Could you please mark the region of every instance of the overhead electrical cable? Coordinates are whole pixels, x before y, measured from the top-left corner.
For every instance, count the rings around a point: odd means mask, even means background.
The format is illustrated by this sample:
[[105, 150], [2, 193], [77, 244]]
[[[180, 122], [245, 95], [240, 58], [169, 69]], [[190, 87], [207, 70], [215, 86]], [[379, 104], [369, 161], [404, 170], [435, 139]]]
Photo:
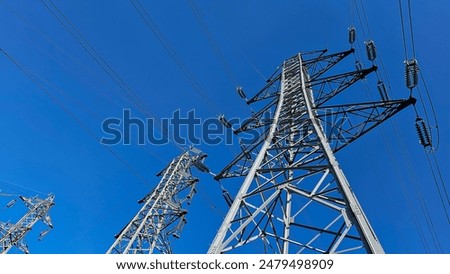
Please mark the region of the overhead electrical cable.
[[[421, 102], [427, 124], [423, 130], [426, 130], [434, 128], [436, 130], [437, 140], [436, 144], [430, 144], [431, 148], [429, 151], [425, 150], [426, 157], [431, 171], [433, 179], [441, 201], [448, 223], [450, 223], [449, 213], [449, 207], [450, 203], [449, 196], [445, 182], [443, 179], [440, 166], [435, 154], [439, 146], [440, 136], [439, 124], [435, 108], [424, 76], [421, 68], [417, 68], [416, 72], [419, 76], [425, 89], [427, 101], [429, 102], [426, 103], [422, 95], [421, 89], [419, 85], [414, 86], [417, 90], [420, 101]], [[416, 59], [416, 50], [414, 33], [413, 22], [413, 14], [410, 0], [407, 0], [407, 10], [409, 22], [409, 26], [412, 54], [415, 61]], [[402, 4], [402, 0], [399, 0], [400, 17], [402, 24], [402, 33], [403, 37], [406, 37], [404, 23]], [[428, 113], [427, 105], [430, 108], [433, 116], [434, 126], [431, 126], [431, 119]], [[406, 38], [404, 38], [405, 54], [405, 59], [408, 60], [408, 56], [406, 50]], [[428, 154], [433, 154], [434, 161], [431, 161]], [[420, 134], [426, 134], [426, 132], [417, 132]], [[427, 133], [431, 135], [431, 132]]]
[[164, 35], [160, 30], [158, 26], [155, 24], [150, 15], [147, 11], [143, 6], [139, 0], [130, 0], [131, 3], [136, 10], [143, 21], [150, 31], [153, 33], [169, 55], [196, 91], [207, 105], [211, 112], [215, 114], [220, 113], [219, 109], [208, 96], [194, 76], [189, 69], [178, 55]]
[[[47, 194], [37, 190], [27, 187], [20, 185], [16, 183], [13, 183], [10, 181], [2, 179], [0, 179], [0, 184], [2, 184], [6, 186], [6, 184], [12, 186], [16, 188], [19, 188], [33, 192], [37, 194], [42, 194], [40, 195], [46, 196]], [[0, 194], [2, 190], [3, 189], [0, 189]], [[17, 194], [13, 193], [11, 194], [15, 195]]]
[[[413, 189], [415, 193], [419, 199], [419, 204], [424, 215], [426, 220], [427, 225], [436, 248], [438, 251], [442, 252], [441, 244], [436, 232], [433, 220], [431, 218], [428, 206], [425, 202], [424, 198], [421, 192], [418, 184], [419, 180], [412, 167], [411, 163], [407, 162], [408, 169], [410, 170], [410, 174], [415, 174], [413, 180]], [[363, 30], [363, 35], [365, 38], [366, 32], [365, 28], [370, 36], [370, 28], [365, 9], [363, 1], [361, 0], [360, 1], [362, 12], [359, 12], [359, 8], [356, 0], [354, 0], [355, 7], [358, 17], [360, 23]], [[402, 5], [401, 0], [399, 2], [401, 24], [402, 30], [403, 46], [405, 53], [405, 57], [408, 61], [408, 52], [407, 47]], [[396, 136], [404, 157], [407, 153], [409, 155], [408, 149], [404, 143], [403, 139], [401, 139], [401, 135], [398, 132]], [[414, 38], [412, 25], [412, 21], [411, 8], [410, 1], [408, 0], [408, 9], [410, 30], [411, 40], [414, 44]], [[382, 67], [390, 88], [390, 82], [384, 67], [382, 60]], [[433, 179], [434, 177], [436, 181], [436, 176], [434, 176], [434, 171], [430, 165], [431, 170], [433, 174]], [[391, 123], [395, 131], [394, 121], [396, 124], [395, 119]], [[415, 57], [415, 46], [412, 46], [413, 50], [413, 54]], [[438, 187], [439, 196], [442, 197], [442, 193]], [[423, 103], [422, 97], [419, 90], [419, 97]], [[377, 71], [377, 76], [380, 82], [380, 75]], [[365, 27], [363, 23], [363, 22], [365, 22]], [[427, 118], [428, 122], [430, 120]], [[410, 158], [406, 158], [407, 160]]]
[[143, 114], [148, 118], [155, 118], [155, 124], [163, 136], [167, 138], [168, 141], [176, 145], [178, 149], [183, 150], [181, 147], [168, 136], [168, 129], [163, 128], [157, 116], [153, 113], [133, 90], [115, 71], [112, 67], [97, 51], [77, 28], [60, 9], [56, 6], [52, 0], [41, 0], [42, 3], [67, 31], [80, 45], [88, 54], [103, 70], [113, 81], [126, 96], [133, 105]]
[[398, 1], [399, 5], [399, 8], [401, 24], [402, 37], [403, 41], [404, 53], [406, 60], [408, 56], [407, 44], [406, 39], [405, 29], [404, 20], [402, 4], [402, 0], [400, 0]]
[[410, 0], [408, 0], [408, 10], [409, 24], [410, 28], [411, 44], [412, 48], [413, 58], [416, 58], [415, 42], [414, 37], [413, 27], [412, 16], [411, 4]]
[[148, 186], [150, 185], [145, 178], [134, 169], [130, 165], [127, 161], [126, 161], [109, 146], [105, 145], [100, 142], [100, 138], [87, 126], [71, 111], [56, 97], [46, 88], [38, 82], [36, 78], [32, 75], [30, 71], [22, 65], [3, 49], [1, 47], [0, 50], [14, 65], [18, 67], [20, 71], [36, 85], [36, 87], [49, 97], [53, 103], [54, 103], [58, 106], [67, 114], [90, 136], [100, 143], [132, 173], [135, 177]]
[[[96, 79], [104, 84], [107, 82], [102, 78], [93, 70], [92, 70], [78, 58], [75, 58], [59, 45], [51, 38], [37, 28], [13, 8], [5, 3], [4, 1], [0, 0], [0, 4], [4, 6], [15, 16], [30, 29], [43, 38], [73, 62]], [[49, 54], [36, 43], [36, 48], [40, 50], [44, 54], [64, 68], [74, 74], [77, 79], [85, 83], [94, 89], [109, 102], [123, 110], [124, 106], [115, 100], [100, 88], [99, 88], [70, 68], [63, 62], [56, 60], [53, 56]], [[60, 88], [48, 81], [47, 81], [41, 77], [41, 79], [54, 89], [61, 93], [67, 98], [75, 104], [78, 105], [87, 112], [93, 115], [97, 118], [99, 118], [99, 114], [94, 110], [86, 105], [81, 101], [77, 100], [72, 96]], [[160, 155], [151, 150], [149, 146], [143, 146], [139, 145], [138, 147], [153, 158], [164, 164], [168, 161], [160, 157]]]
[[234, 74], [221, 49], [215, 39], [202, 15], [198, 6], [194, 0], [187, 0], [187, 1], [195, 16], [195, 17], [201, 26], [214, 52], [218, 58], [224, 69], [230, 81], [235, 87], [239, 85]]
[[[43, 38], [58, 50], [70, 59], [73, 63], [77, 64], [80, 68], [89, 73], [93, 76], [98, 78], [95, 79], [102, 80], [103, 84], [107, 82], [102, 78], [97, 76], [99, 75], [95, 71], [89, 68], [86, 64], [82, 62], [80, 58], [73, 57], [70, 53], [60, 46], [50, 37], [37, 28], [35, 25], [30, 22], [16, 10], [12, 7], [7, 4], [2, 0], [0, 0], [0, 3], [16, 17], [26, 26], [31, 30]], [[88, 84], [94, 88], [104, 97], [110, 102], [114, 104], [120, 105], [114, 101], [108, 94], [101, 89], [92, 85], [91, 83], [87, 82], [84, 78], [80, 77], [82, 81], [84, 81]], [[59, 63], [60, 65], [65, 67], [69, 70], [65, 64]]]

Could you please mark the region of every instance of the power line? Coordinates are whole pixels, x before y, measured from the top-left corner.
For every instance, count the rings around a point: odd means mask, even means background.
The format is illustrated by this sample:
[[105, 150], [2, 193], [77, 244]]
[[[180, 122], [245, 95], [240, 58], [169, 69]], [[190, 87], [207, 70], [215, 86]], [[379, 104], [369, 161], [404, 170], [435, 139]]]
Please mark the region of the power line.
[[143, 6], [139, 0], [130, 0], [130, 1], [146, 25], [155, 36], [175, 63], [185, 76], [193, 87], [195, 91], [199, 94], [202, 99], [207, 105], [209, 109], [213, 112], [220, 113], [218, 107], [214, 104], [198, 82], [191, 72], [178, 55], [164, 35], [159, 29], [152, 19], [150, 15]]
[[[435, 169], [433, 166], [427, 151], [425, 151], [426, 156], [429, 167], [432, 173], [433, 179], [436, 187], [448, 222], [450, 223], [450, 220], [446, 204], [444, 200], [443, 196], [445, 196], [448, 204], [450, 203], [448, 192], [443, 179], [439, 164], [435, 155], [435, 152], [439, 145], [440, 139], [440, 135], [438, 121], [436, 111], [428, 89], [428, 86], [422, 72], [420, 68], [417, 73], [419, 73], [425, 89], [429, 105], [433, 114], [433, 117], [437, 134], [437, 145], [432, 147], [431, 151], [429, 152], [433, 154], [433, 158], [435, 163]], [[411, 41], [412, 54], [414, 59], [416, 58], [416, 52], [414, 36], [413, 23], [413, 18], [411, 5], [411, 1], [409, 0], [407, 2], [410, 35]], [[417, 84], [416, 88], [417, 88], [419, 98], [423, 108], [428, 126], [430, 126], [431, 122], [425, 102], [423, 98], [421, 90]], [[399, 0], [400, 13], [401, 17], [402, 27], [402, 33], [404, 38], [405, 54], [405, 58], [409, 58], [406, 54], [406, 44], [404, 23], [402, 6], [402, 2], [403, 1]], [[441, 184], [443, 191], [442, 191], [438, 184]], [[436, 175], [437, 173], [439, 177]]]
[[372, 36], [370, 30], [369, 24], [368, 22], [368, 18], [366, 12], [366, 11], [363, 0], [360, 0], [361, 5], [363, 14], [364, 20], [366, 24], [369, 38], [369, 40]]
[[76, 115], [72, 112], [56, 97], [47, 89], [39, 83], [35, 77], [23, 66], [2, 48], [0, 50], [13, 64], [19, 68], [21, 72], [35, 84], [38, 88], [40, 90], [50, 98], [52, 102], [59, 106], [63, 111], [67, 114], [87, 133], [104, 147], [120, 161], [135, 177], [148, 186], [151, 186], [144, 177], [131, 167], [129, 163], [127, 162], [121, 157], [110, 147], [102, 143], [101, 142], [100, 138], [96, 136], [94, 132], [87, 127]]
[[403, 13], [402, 0], [398, 0], [398, 4], [400, 12], [400, 21], [402, 29], [403, 47], [403, 48], [405, 52], [405, 59], [408, 59], [408, 50], [406, 40], [405, 22], [404, 18], [403, 17]]
[[329, 41], [328, 32], [328, 27], [327, 29], [328, 23], [328, 17], [327, 2], [326, 0], [322, 0], [323, 11], [324, 15], [323, 30], [324, 33], [325, 47], [328, 48], [328, 39]]
[[[388, 141], [389, 139], [387, 134], [381, 126], [380, 128], [380, 132], [384, 142], [384, 145], [393, 164], [395, 173], [399, 179], [401, 189], [401, 193], [403, 198], [406, 202], [407, 206], [412, 213], [414, 223], [421, 240], [423, 246], [428, 253], [430, 252], [427, 240], [418, 220], [418, 216], [416, 216], [415, 210], [409, 196], [411, 196], [409, 189], [406, 185], [404, 178], [400, 175], [398, 171], [402, 169], [399, 164], [397, 160]], [[410, 180], [413, 181], [413, 190], [418, 197], [421, 194], [417, 192], [417, 188], [418, 181], [417, 176], [411, 169], [411, 165], [406, 165], [409, 170], [408, 175], [410, 176]], [[390, 121], [392, 128], [395, 133], [394, 135], [398, 144], [397, 147], [403, 148], [400, 143], [404, 144], [403, 140], [397, 131], [398, 125], [396, 127], [394, 126], [395, 118]], [[374, 101], [371, 95], [372, 93], [367, 81], [363, 81], [363, 85], [365, 89], [367, 98], [371, 101]], [[433, 232], [427, 218], [426, 218], [429, 232], [433, 237]], [[422, 203], [420, 203], [422, 214], [426, 217], [426, 213]], [[405, 151], [401, 150], [403, 157], [401, 158], [407, 159], [408, 156], [405, 156]], [[416, 175], [413, 178], [411, 174]], [[420, 202], [420, 196], [419, 199]]]
[[403, 155], [403, 158], [408, 169], [408, 174], [412, 182], [412, 186], [414, 191], [418, 198], [419, 204], [426, 221], [429, 230], [434, 243], [437, 250], [442, 253], [442, 250], [439, 238], [437, 235], [433, 219], [431, 217], [430, 210], [429, 212], [428, 204], [424, 198], [423, 193], [421, 189], [416, 169], [414, 169], [411, 160], [412, 158], [403, 138], [399, 129], [400, 128], [396, 120], [394, 118], [392, 124], [394, 134], [399, 145], [400, 149]]
[[[447, 211], [447, 206], [446, 206], [442, 192], [438, 184], [438, 180], [428, 153], [425, 152], [426, 156], [430, 169], [432, 173], [433, 178], [437, 191], [438, 191], [440, 200], [444, 210], [445, 216], [446, 214], [447, 221], [450, 225], [450, 217]], [[444, 192], [446, 197], [447, 203], [448, 205], [450, 202], [446, 189], [444, 184], [441, 185], [444, 187]], [[442, 175], [439, 169], [439, 174], [441, 181], [442, 179]], [[435, 164], [438, 164], [435, 158], [434, 157]]]
[[[98, 113], [97, 113], [86, 105], [81, 101], [76, 100], [69, 94], [63, 89], [48, 81], [41, 77], [43, 82], [45, 83], [60, 93], [68, 99], [68, 100], [77, 105], [87, 113], [95, 117], [95, 118], [102, 119], [99, 115]], [[156, 153], [148, 148], [149, 147], [145, 146], [138, 145], [139, 149], [140, 148], [150, 156], [155, 159], [164, 164], [166, 164], [165, 160], [161, 158], [161, 156]]]
[[[367, 31], [369, 36], [369, 40], [373, 38], [371, 33], [370, 26], [366, 10], [363, 0], [360, 0], [364, 21], [366, 25]], [[390, 90], [391, 86], [390, 80], [385, 67], [384, 64], [383, 59], [381, 54], [379, 54], [377, 58], [380, 60], [381, 68], [381, 69], [386, 80], [388, 85], [388, 89]], [[377, 69], [376, 73], [378, 77], [378, 81], [379, 80], [383, 77], [382, 76]], [[357, 4], [356, 6], [356, 1], [355, 3], [355, 8], [359, 15]], [[360, 17], [360, 22], [362, 25], [361, 19]], [[364, 28], [364, 26], [360, 26], [363, 28]]]
[[[104, 71], [114, 82], [136, 108], [148, 118], [157, 117], [143, 102], [135, 92], [131, 88], [115, 71], [111, 66], [97, 51], [81, 33], [62, 11], [54, 4], [52, 0], [47, 0], [52, 7], [50, 7], [44, 0], [40, 0], [43, 4], [60, 23], [66, 30], [82, 47], [88, 54]], [[167, 129], [163, 129], [157, 118], [155, 124], [163, 135], [171, 142], [173, 141], [167, 136]], [[175, 143], [180, 150], [182, 149]]]
[[[65, 49], [60, 46], [51, 38], [35, 27], [35, 25], [31, 23], [18, 12], [13, 8], [7, 4], [2, 0], [0, 0], [0, 3], [10, 11], [14, 15], [21, 21], [30, 29], [42, 37], [48, 42], [59, 50], [65, 55], [73, 62], [78, 65], [84, 70], [90, 73], [94, 76], [97, 73], [92, 70], [78, 58], [75, 58], [68, 53]], [[85, 81], [99, 92], [103, 96], [109, 101], [119, 106], [108, 94], [104, 92], [100, 89], [87, 82], [84, 78], [80, 77], [84, 81]], [[105, 79], [99, 78], [102, 82], [106, 83]], [[67, 68], [64, 64], [58, 63], [62, 66]], [[54, 59], [50, 55], [46, 54], [51, 58]], [[44, 53], [46, 52], [42, 50]]]
[[192, 10], [197, 20], [201, 26], [207, 37], [213, 50], [217, 56], [225, 71], [229, 79], [235, 87], [236, 86], [238, 85], [236, 78], [233, 73], [231, 68], [221, 50], [214, 37], [210, 31], [207, 25], [207, 24], [203, 18], [199, 9], [195, 1], [193, 0], [188, 0], [188, 3]]
[[354, 0], [354, 4], [357, 16], [358, 16], [358, 19], [362, 29], [363, 33], [364, 40], [368, 39], [367, 38], [366, 32], [363, 22], [362, 17], [359, 10], [357, 2], [357, 0]]
[[0, 178], [0, 182], [3, 182], [5, 185], [5, 183], [15, 187], [24, 189], [30, 191], [35, 192], [33, 193], [41, 194], [45, 196], [47, 195], [47, 194], [37, 190], [27, 187], [25, 187], [21, 185], [14, 183], [11, 182], [7, 180], [1, 179]]
[[354, 7], [353, 2], [352, 0], [348, 0], [347, 3], [348, 20], [349, 25], [352, 26], [354, 25], [354, 20], [355, 22], [354, 17], [355, 17], [354, 12]]
[[[157, 39], [164, 48], [168, 54], [178, 67], [190, 83], [194, 89], [200, 96], [206, 104], [211, 112], [217, 114], [222, 113], [215, 103], [212, 101], [208, 95], [203, 89], [197, 80], [189, 69], [180, 57], [162, 32], [153, 20], [150, 15], [139, 0], [129, 0], [138, 13], [150, 31], [155, 35]], [[229, 69], [225, 69], [227, 70], [233, 80], [234, 77], [229, 66], [225, 65]], [[216, 46], [216, 50], [220, 53], [218, 54], [223, 56], [219, 48], [215, 42]], [[229, 146], [226, 146], [229, 151], [233, 152]], [[205, 22], [205, 27], [209, 33], [209, 31]], [[224, 64], [227, 64], [224, 57], [223, 58]], [[212, 39], [212, 35], [210, 35]]]
[[[394, 117], [391, 121], [392, 130], [394, 131], [394, 135], [403, 157], [406, 166], [408, 170], [408, 174], [412, 183], [412, 188], [414, 192], [418, 199], [420, 208], [425, 218], [428, 229], [429, 232], [436, 248], [442, 253], [440, 241], [437, 235], [434, 223], [429, 212], [428, 205], [425, 201], [420, 186], [420, 181], [415, 171], [412, 167], [411, 159], [409, 151], [402, 136], [398, 130], [400, 128]], [[366, 80], [363, 83], [365, 87], [368, 98], [373, 101], [371, 95], [372, 93], [368, 84]], [[387, 134], [383, 131], [382, 131], [384, 139]]]
[[[450, 206], [450, 201], [447, 189], [446, 190], [445, 182], [444, 184], [442, 173], [440, 168], [439, 163], [437, 160], [436, 156], [433, 152], [433, 159], [435, 164], [437, 168], [437, 172], [440, 179], [441, 180], [444, 191], [447, 201], [447, 202]], [[449, 222], [450, 224], [450, 221]]]
[[[103, 83], [107, 82], [102, 78], [98, 78], [95, 72], [89, 68], [86, 64], [83, 64], [81, 60], [70, 55], [65, 49], [60, 46], [51, 38], [38, 29], [18, 12], [13, 8], [5, 3], [4, 1], [0, 0], [0, 4], [2, 4], [6, 8], [29, 28], [37, 34], [44, 38], [48, 42], [59, 50], [72, 61], [76, 64], [80, 66], [83, 70], [89, 73], [97, 79]], [[108, 100], [108, 101], [121, 109], [125, 108], [120, 104], [114, 100], [105, 92], [101, 89], [97, 87], [80, 75], [71, 69], [63, 62], [62, 63], [57, 60], [51, 55], [49, 54], [36, 43], [36, 47], [44, 54], [55, 61], [61, 66], [72, 72], [77, 78], [79, 80], [83, 81], [94, 89], [99, 92], [99, 94]], [[100, 118], [97, 112], [96, 112], [81, 102], [75, 99], [63, 90], [60, 88], [42, 78], [45, 83], [64, 95], [67, 98], [74, 103], [81, 106], [86, 112], [93, 114], [96, 118]], [[153, 158], [165, 164], [166, 160], [162, 159], [158, 154], [151, 150], [146, 146], [137, 146], [140, 148], [146, 153]]]
[[218, 216], [223, 217], [227, 214], [221, 210], [214, 202], [212, 198], [208, 195], [207, 191], [202, 190], [201, 184], [200, 183], [198, 186], [198, 193], [199, 193], [202, 200], [208, 207], [211, 211], [212, 212]]
[[400, 0], [398, 1], [399, 5], [399, 8], [401, 24], [401, 29], [402, 33], [403, 43], [405, 59], [408, 59], [407, 47], [406, 38], [404, 22], [403, 11], [402, 4], [402, 0]]
[[412, 45], [413, 58], [416, 58], [416, 54], [415, 45], [414, 36], [413, 27], [412, 16], [411, 5], [410, 0], [408, 0], [407, 4], [408, 4], [409, 23], [410, 27], [410, 33]]
[[[96, 111], [89, 107], [81, 101], [77, 100], [74, 98], [68, 93], [63, 89], [61, 88], [41, 77], [41, 81], [43, 81], [43, 82], [57, 91], [73, 103], [77, 105], [87, 113], [96, 118], [102, 120], [102, 119]], [[140, 148], [150, 156], [155, 159], [164, 164], [166, 164], [166, 161], [159, 155], [145, 146], [138, 145], [139, 149]], [[114, 101], [112, 102], [123, 109], [121, 106]]]
[[[437, 236], [433, 220], [431, 219], [429, 210], [419, 189], [418, 180], [417, 176], [412, 168], [410, 163], [407, 161], [407, 165], [410, 171], [409, 174], [414, 174], [413, 181], [413, 188], [415, 192], [419, 199], [419, 203], [426, 220], [427, 225], [430, 232], [436, 248], [442, 252], [442, 250], [439, 239]], [[370, 36], [370, 29], [363, 1], [361, 0], [361, 4], [363, 17], [362, 18], [360, 13], [358, 7], [356, 0], [354, 0], [356, 12], [358, 13], [358, 18], [361, 25], [363, 29], [363, 35], [365, 35], [364, 27], [363, 24], [363, 18], [366, 23], [367, 31]], [[402, 28], [403, 45], [405, 52], [405, 58], [408, 59], [406, 37], [403, 14], [402, 4], [400, 0], [399, 3]], [[411, 40], [414, 44], [413, 34], [412, 23], [412, 17], [411, 10], [410, 1], [408, 0], [408, 11], [410, 23]], [[399, 136], [397, 132], [397, 140], [400, 144], [402, 149], [403, 154], [405, 155], [405, 151], [408, 152], [403, 140]], [[384, 67], [383, 66], [384, 73], [390, 86], [389, 82], [390, 82]], [[436, 182], [436, 177], [434, 174], [434, 170], [430, 164], [431, 171], [433, 172], [433, 177]], [[419, 97], [423, 103], [422, 97], [419, 90]], [[413, 54], [415, 57], [415, 48], [413, 44]], [[442, 196], [440, 190], [438, 187], [439, 195]], [[377, 74], [379, 81], [381, 75]], [[428, 118], [428, 115], [426, 109], [425, 110], [426, 114]], [[384, 66], [382, 61], [381, 65]], [[406, 157], [407, 160], [410, 158]]]
[[[380, 173], [376, 170], [374, 162], [368, 149], [367, 148], [371, 146], [367, 143], [366, 139], [362, 138], [364, 139], [361, 140], [363, 144], [363, 149], [366, 154], [368, 160], [370, 164], [372, 171], [377, 179], [375, 181], [381, 191], [383, 196], [387, 198], [388, 196], [386, 191], [382, 184], [382, 180], [379, 175]], [[409, 251], [409, 249], [406, 243], [406, 241], [404, 237], [404, 234], [399, 232], [400, 231], [398, 223], [392, 220], [392, 222], [396, 228], [396, 232], [399, 236], [403, 244], [405, 249]], [[394, 208], [394, 206], [391, 199], [386, 199], [389, 208]], [[385, 141], [384, 139], [385, 143], [386, 145], [386, 139]], [[416, 227], [417, 229], [417, 224]], [[423, 240], [422, 243], [423, 245]]]
[[76, 40], [102, 69], [106, 72], [109, 76], [127, 96], [133, 103], [137, 107], [141, 110], [143, 109], [140, 105], [132, 95], [133, 93], [126, 84], [115, 72], [107, 62], [98, 53], [71, 22], [54, 3], [50, 0], [48, 0], [55, 10], [54, 10], [47, 5], [44, 0], [40, 0], [44, 5], [66, 30], [70, 35], [76, 39]]
[[[440, 136], [439, 123], [437, 118], [437, 114], [435, 109], [433, 101], [432, 101], [430, 93], [427, 82], [426, 81], [421, 69], [419, 69], [419, 73], [423, 84], [424, 86], [427, 98], [432, 112], [436, 130], [437, 138], [437, 144], [433, 146], [434, 150], [433, 149], [434, 153], [438, 149], [440, 142]], [[421, 100], [423, 100], [422, 98], [421, 96]], [[427, 112], [425, 112], [427, 116]]]
[[241, 50], [241, 54], [246, 60], [254, 70], [260, 77], [262, 80], [267, 81], [267, 79], [263, 73], [261, 71], [247, 55]]
[[382, 138], [383, 138], [384, 145], [388, 153], [390, 160], [393, 164], [394, 168], [393, 169], [400, 183], [399, 185], [401, 188], [401, 193], [411, 213], [413, 218], [413, 222], [419, 235], [422, 245], [428, 254], [430, 252], [429, 247], [424, 232], [422, 228], [419, 224], [418, 217], [415, 210], [414, 211], [413, 203], [411, 200], [411, 194], [409, 194], [408, 189], [409, 189], [406, 185], [405, 179], [400, 174], [399, 170], [402, 170], [399, 163], [397, 159], [394, 155], [393, 150], [388, 141], [387, 135], [382, 127], [380, 129]]
[[[208, 40], [211, 47], [218, 58], [228, 78], [232, 85], [238, 87], [239, 85], [234, 74], [221, 49], [215, 39], [202, 15], [198, 6], [194, 0], [187, 0], [189, 5], [195, 16], [197, 20], [201, 26]], [[258, 68], [249, 60], [247, 56], [244, 56], [251, 65], [265, 81], [267, 80]], [[229, 151], [233, 154], [236, 154], [236, 151], [234, 151], [228, 146], [226, 146]]]

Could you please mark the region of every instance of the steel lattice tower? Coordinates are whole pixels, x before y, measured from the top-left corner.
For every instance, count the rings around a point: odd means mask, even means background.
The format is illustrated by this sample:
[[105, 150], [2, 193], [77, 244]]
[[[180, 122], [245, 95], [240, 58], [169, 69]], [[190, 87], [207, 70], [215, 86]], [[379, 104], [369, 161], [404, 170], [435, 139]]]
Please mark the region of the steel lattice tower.
[[238, 93], [255, 109], [251, 118], [242, 123], [233, 132], [239, 136], [250, 131], [257, 136], [249, 145], [241, 144], [242, 152], [216, 176], [216, 180], [231, 178], [243, 178], [243, 182], [232, 203], [229, 210], [210, 247], [208, 253], [236, 252], [241, 253], [331, 253], [358, 252], [383, 253], [383, 249], [335, 157], [335, 153], [414, 102], [415, 98], [390, 100], [385, 92], [381, 94], [380, 99], [375, 101], [338, 104], [330, 104], [332, 100], [353, 84], [377, 70], [376, 66], [366, 69], [357, 66], [357, 70], [339, 74], [332, 74], [332, 68], [355, 50], [351, 50], [327, 55], [325, 50], [296, 55], [286, 60], [262, 90], [249, 100], [239, 88]]
[[143, 203], [143, 206], [135, 216], [119, 234], [116, 240], [107, 252], [107, 254], [114, 253], [123, 254], [172, 253], [172, 250], [169, 237], [179, 238], [182, 229], [186, 222], [187, 207], [196, 191], [195, 186], [199, 180], [192, 175], [191, 168], [194, 166], [201, 171], [209, 172], [208, 168], [202, 163], [206, 155], [197, 149], [192, 148], [176, 158], [162, 171], [158, 175], [161, 179], [158, 185], [146, 196], [138, 203]]
[[[29, 198], [22, 196], [18, 196], [24, 203], [28, 209], [28, 212], [15, 224], [0, 222], [0, 253], [8, 253], [14, 245], [25, 253], [29, 253], [28, 248], [24, 241], [26, 235], [39, 220], [40, 220], [50, 227], [49, 229], [53, 228], [50, 217], [48, 214], [50, 209], [54, 204], [54, 196], [50, 194], [46, 199], [42, 199], [35, 197]], [[49, 230], [46, 230], [40, 233], [40, 237], [45, 236]]]

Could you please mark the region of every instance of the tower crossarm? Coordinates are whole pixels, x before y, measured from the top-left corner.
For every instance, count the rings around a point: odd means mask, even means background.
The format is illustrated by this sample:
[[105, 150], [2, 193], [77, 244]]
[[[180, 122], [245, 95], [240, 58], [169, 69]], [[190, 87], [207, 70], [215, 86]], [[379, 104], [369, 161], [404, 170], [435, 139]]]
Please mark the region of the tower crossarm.
[[[354, 52], [354, 48], [344, 51], [326, 55], [327, 50], [315, 51], [307, 55], [308, 59], [304, 61], [303, 65], [307, 68], [310, 74], [310, 81], [314, 81], [318, 78], [324, 74], [341, 61], [347, 57]], [[247, 102], [247, 104], [252, 104], [266, 99], [271, 98], [277, 97], [280, 91], [281, 67], [280, 67], [273, 73], [273, 77], [267, 80], [266, 85], [250, 99]]]
[[323, 104], [339, 94], [349, 87], [354, 84], [358, 81], [364, 78], [371, 73], [377, 70], [377, 66], [373, 66], [367, 69], [363, 69], [325, 77], [312, 80], [311, 79], [305, 82], [307, 86], [314, 89], [314, 105], [317, 106], [323, 105]]
[[303, 61], [303, 66], [305, 66], [310, 76], [308, 81], [313, 81], [317, 79], [345, 58], [356, 51], [352, 48], [345, 51], [325, 55], [321, 53], [317, 56], [305, 58]]
[[314, 108], [317, 113], [317, 117], [322, 123], [324, 130], [333, 152], [337, 152], [385, 121], [407, 107], [415, 103], [416, 99], [412, 97], [407, 99], [372, 102], [367, 102], [347, 104], [322, 106]]

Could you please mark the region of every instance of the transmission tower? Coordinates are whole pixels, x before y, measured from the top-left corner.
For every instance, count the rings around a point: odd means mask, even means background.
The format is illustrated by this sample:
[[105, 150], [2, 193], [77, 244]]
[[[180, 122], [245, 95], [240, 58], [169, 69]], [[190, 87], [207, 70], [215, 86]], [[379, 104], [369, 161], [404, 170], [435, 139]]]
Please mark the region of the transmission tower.
[[158, 185], [147, 195], [143, 199], [138, 202], [144, 204], [136, 215], [116, 237], [116, 240], [107, 252], [107, 254], [113, 253], [126, 254], [136, 254], [159, 253], [167, 254], [172, 253], [170, 241], [171, 236], [179, 238], [184, 225], [186, 224], [187, 205], [189, 205], [193, 196], [196, 192], [195, 186], [199, 180], [192, 175], [191, 168], [194, 166], [201, 171], [209, 173], [209, 169], [202, 163], [207, 155], [194, 147], [177, 157], [163, 170], [158, 175], [161, 179]]
[[26, 235], [39, 220], [46, 224], [49, 228], [41, 232], [39, 239], [40, 240], [48, 233], [53, 226], [49, 215], [48, 214], [50, 209], [54, 204], [54, 195], [50, 194], [46, 199], [41, 199], [37, 197], [27, 198], [29, 197], [19, 196], [19, 197], [28, 209], [28, 212], [15, 224], [7, 222], [0, 222], [0, 254], [8, 253], [13, 246], [17, 247], [25, 253], [29, 253], [28, 247], [24, 241]]
[[[383, 85], [379, 82], [380, 98], [369, 102], [349, 102], [337, 104], [331, 103], [346, 89], [377, 70], [376, 65], [364, 70], [357, 61], [356, 70], [339, 74], [332, 74], [333, 67], [355, 51], [351, 49], [347, 51], [329, 54], [325, 50], [298, 54], [287, 59], [267, 82], [266, 86], [249, 100], [240, 87], [238, 92], [254, 110], [251, 117], [232, 130], [240, 137], [242, 152], [215, 176], [216, 180], [231, 178], [242, 178], [242, 185], [230, 204], [230, 208], [207, 253], [335, 253], [358, 252], [383, 253], [383, 249], [335, 157], [335, 153], [414, 102], [415, 98], [390, 100]], [[256, 137], [245, 145], [242, 138], [245, 134]]]

